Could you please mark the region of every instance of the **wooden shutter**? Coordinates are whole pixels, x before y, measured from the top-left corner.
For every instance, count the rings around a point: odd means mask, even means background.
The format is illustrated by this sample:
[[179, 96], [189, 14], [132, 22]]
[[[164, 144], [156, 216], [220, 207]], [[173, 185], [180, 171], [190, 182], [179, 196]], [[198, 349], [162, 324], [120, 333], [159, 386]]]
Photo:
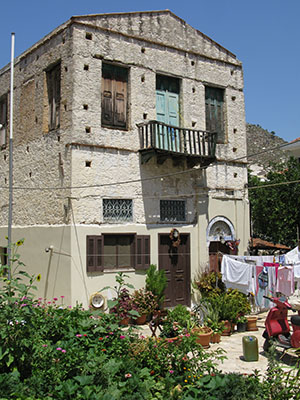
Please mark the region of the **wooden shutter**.
[[113, 68], [109, 65], [103, 64], [102, 71], [102, 95], [101, 108], [102, 106], [101, 115], [101, 120], [103, 125], [113, 125]]
[[53, 68], [47, 72], [47, 88], [48, 92], [49, 110], [49, 128], [50, 130], [59, 128], [60, 124], [60, 113], [61, 81], [61, 68], [60, 63]]
[[102, 236], [87, 236], [86, 250], [87, 260], [87, 272], [102, 271], [104, 270], [103, 261], [103, 241]]
[[143, 270], [147, 270], [150, 266], [150, 235], [137, 235], [136, 238], [136, 261], [135, 265], [136, 269]]
[[107, 64], [103, 64], [102, 71], [102, 113], [101, 120], [103, 125], [105, 125], [126, 128], [127, 122], [127, 89], [128, 73], [127, 69]]
[[7, 125], [7, 98], [5, 97], [0, 100], [0, 123], [2, 126], [2, 128], [0, 130], [0, 149], [5, 147], [7, 143], [6, 131]]
[[220, 140], [223, 136], [224, 130], [224, 113], [223, 109], [224, 99], [224, 90], [219, 88], [205, 87], [205, 96], [206, 118], [206, 130], [210, 132], [217, 132]]

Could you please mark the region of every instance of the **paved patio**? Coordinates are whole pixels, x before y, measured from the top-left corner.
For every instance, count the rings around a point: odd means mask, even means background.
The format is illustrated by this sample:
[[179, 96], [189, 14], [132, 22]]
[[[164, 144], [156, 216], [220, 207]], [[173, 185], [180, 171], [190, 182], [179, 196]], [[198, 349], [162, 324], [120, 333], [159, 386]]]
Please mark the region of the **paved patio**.
[[[264, 339], [262, 335], [265, 328], [264, 323], [267, 313], [266, 311], [265, 313], [256, 314], [258, 318], [257, 324], [258, 330], [251, 332], [235, 332], [230, 336], [222, 336], [220, 344], [211, 344], [209, 349], [206, 351], [215, 350], [218, 348], [225, 350], [224, 355], [228, 358], [222, 362], [224, 363], [218, 362], [219, 369], [225, 372], [237, 372], [251, 374], [256, 368], [262, 375], [266, 372], [268, 365], [268, 359], [263, 350]], [[254, 336], [258, 339], [259, 357], [258, 361], [254, 362], [244, 361], [243, 352], [242, 340], [244, 336]], [[286, 354], [280, 361], [284, 367], [289, 364], [294, 360]], [[151, 332], [148, 326], [144, 325], [140, 333], [146, 336], [151, 336]], [[278, 360], [281, 354], [278, 352]]]

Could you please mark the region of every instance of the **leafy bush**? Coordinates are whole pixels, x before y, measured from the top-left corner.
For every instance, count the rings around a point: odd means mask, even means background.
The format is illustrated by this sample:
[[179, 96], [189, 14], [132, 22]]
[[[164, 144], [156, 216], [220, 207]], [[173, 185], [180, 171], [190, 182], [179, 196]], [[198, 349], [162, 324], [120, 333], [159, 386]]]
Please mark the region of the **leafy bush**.
[[220, 295], [225, 292], [226, 288], [225, 285], [222, 280], [222, 276], [220, 273], [212, 272], [204, 272], [200, 277], [199, 279], [195, 279], [194, 283], [194, 287], [200, 291], [201, 297], [215, 297]]
[[164, 292], [165, 290], [167, 285], [167, 281], [164, 270], [158, 270], [156, 266], [156, 265], [151, 264], [148, 270], [147, 269], [146, 282], [146, 290], [150, 291], [156, 296], [156, 300], [158, 304], [159, 308], [161, 308], [163, 304], [164, 298]]

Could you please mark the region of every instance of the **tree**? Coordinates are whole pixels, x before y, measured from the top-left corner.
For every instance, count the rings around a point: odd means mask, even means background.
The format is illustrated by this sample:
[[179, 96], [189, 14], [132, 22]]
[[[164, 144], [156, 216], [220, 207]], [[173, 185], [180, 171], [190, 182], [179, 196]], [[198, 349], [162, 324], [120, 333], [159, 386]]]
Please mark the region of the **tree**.
[[287, 161], [273, 165], [271, 170], [267, 173], [267, 182], [262, 182], [255, 176], [248, 175], [249, 197], [251, 214], [252, 236], [260, 238], [274, 243], [278, 243], [293, 247], [297, 244], [297, 228], [300, 224], [300, 182], [288, 183], [295, 181], [300, 181], [300, 163], [295, 158], [291, 158]]

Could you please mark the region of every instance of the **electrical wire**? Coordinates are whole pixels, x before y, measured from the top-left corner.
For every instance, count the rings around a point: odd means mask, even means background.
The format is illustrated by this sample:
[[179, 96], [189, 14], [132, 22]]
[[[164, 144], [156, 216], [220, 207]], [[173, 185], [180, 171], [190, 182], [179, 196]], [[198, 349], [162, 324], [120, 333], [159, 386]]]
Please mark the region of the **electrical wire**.
[[[123, 181], [106, 183], [91, 185], [72, 186], [58, 187], [19, 187], [17, 186], [13, 187], [13, 190], [29, 190], [27, 191], [36, 190], [42, 191], [47, 190], [67, 190], [95, 188], [100, 188], [104, 187], [121, 185], [130, 184], [148, 181], [159, 179], [161, 179], [193, 172], [197, 172], [203, 170], [207, 168], [207, 166], [201, 166], [198, 168], [192, 168], [182, 171], [173, 172], [171, 173], [158, 175], [146, 178], [142, 178]], [[248, 155], [241, 156], [236, 158], [222, 161], [220, 162], [223, 163], [230, 164], [244, 159], [248, 157], [251, 157], [269, 152], [273, 150], [277, 150], [282, 148], [288, 145], [290, 143], [284, 143], [284, 144], [267, 149]], [[10, 188], [7, 186], [0, 186], [0, 189], [8, 190]]]

